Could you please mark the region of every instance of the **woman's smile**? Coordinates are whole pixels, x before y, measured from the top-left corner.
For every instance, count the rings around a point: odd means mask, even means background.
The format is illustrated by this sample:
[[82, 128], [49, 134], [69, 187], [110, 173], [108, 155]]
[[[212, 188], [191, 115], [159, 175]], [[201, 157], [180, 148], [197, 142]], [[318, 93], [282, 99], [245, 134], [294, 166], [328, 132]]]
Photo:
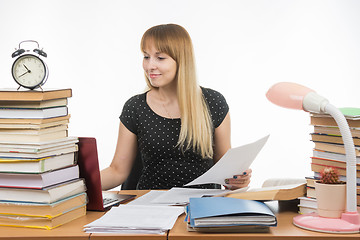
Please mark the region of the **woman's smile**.
[[152, 80], [153, 79], [157, 78], [161, 76], [161, 74], [158, 74], [150, 73], [149, 76]]

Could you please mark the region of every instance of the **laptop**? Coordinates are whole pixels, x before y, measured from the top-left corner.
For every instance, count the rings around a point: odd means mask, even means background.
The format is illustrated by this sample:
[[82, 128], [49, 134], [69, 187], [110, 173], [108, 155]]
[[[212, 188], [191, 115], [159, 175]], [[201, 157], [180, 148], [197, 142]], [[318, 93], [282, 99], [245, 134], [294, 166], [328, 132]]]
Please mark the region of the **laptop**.
[[80, 174], [80, 178], [84, 179], [87, 190], [88, 200], [87, 206], [87, 210], [100, 211], [105, 211], [112, 207], [128, 201], [134, 199], [136, 195], [121, 194], [110, 192], [103, 192], [101, 187], [101, 183], [96, 139], [91, 137], [79, 137], [78, 148], [79, 146], [77, 163], [79, 167]]

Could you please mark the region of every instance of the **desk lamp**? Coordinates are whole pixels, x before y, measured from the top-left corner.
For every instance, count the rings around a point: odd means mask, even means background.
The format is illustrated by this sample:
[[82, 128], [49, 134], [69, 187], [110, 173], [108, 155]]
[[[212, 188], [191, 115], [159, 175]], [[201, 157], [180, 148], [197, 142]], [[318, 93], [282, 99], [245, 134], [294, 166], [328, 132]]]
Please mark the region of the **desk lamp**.
[[282, 107], [307, 111], [317, 113], [328, 113], [334, 118], [340, 130], [344, 144], [346, 156], [346, 174], [347, 178], [346, 191], [346, 211], [342, 214], [340, 218], [330, 218], [322, 217], [314, 213], [298, 215], [293, 220], [293, 224], [301, 228], [309, 230], [321, 232], [342, 233], [359, 233], [360, 229], [360, 217], [357, 211], [356, 198], [356, 159], [354, 143], [352, 137], [348, 124], [343, 114], [337, 108], [330, 104], [328, 100], [321, 96], [311, 89], [295, 83], [287, 82], [281, 82], [272, 86], [268, 91], [266, 95], [269, 101]]

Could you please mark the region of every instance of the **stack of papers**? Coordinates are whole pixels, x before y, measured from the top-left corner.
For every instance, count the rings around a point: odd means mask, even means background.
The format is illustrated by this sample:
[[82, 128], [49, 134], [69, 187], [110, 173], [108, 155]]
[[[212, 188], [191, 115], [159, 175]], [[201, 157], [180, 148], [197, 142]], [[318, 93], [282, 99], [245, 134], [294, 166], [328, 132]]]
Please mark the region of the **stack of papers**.
[[84, 231], [88, 233], [111, 233], [134, 234], [163, 234], [172, 228], [180, 214], [181, 215], [184, 211], [184, 207], [165, 206], [143, 205], [121, 205], [118, 207], [114, 207], [105, 214], [105, 215], [89, 224], [84, 226]]

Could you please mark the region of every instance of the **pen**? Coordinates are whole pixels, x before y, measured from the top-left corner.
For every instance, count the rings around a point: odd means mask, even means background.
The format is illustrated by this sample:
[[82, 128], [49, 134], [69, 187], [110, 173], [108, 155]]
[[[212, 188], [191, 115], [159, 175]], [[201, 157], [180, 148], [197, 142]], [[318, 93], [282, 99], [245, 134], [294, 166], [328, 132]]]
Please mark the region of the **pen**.
[[229, 194], [239, 193], [247, 191], [249, 188], [249, 186], [246, 187], [237, 189], [232, 191], [224, 192], [220, 194], [212, 196], [213, 197], [224, 197]]

